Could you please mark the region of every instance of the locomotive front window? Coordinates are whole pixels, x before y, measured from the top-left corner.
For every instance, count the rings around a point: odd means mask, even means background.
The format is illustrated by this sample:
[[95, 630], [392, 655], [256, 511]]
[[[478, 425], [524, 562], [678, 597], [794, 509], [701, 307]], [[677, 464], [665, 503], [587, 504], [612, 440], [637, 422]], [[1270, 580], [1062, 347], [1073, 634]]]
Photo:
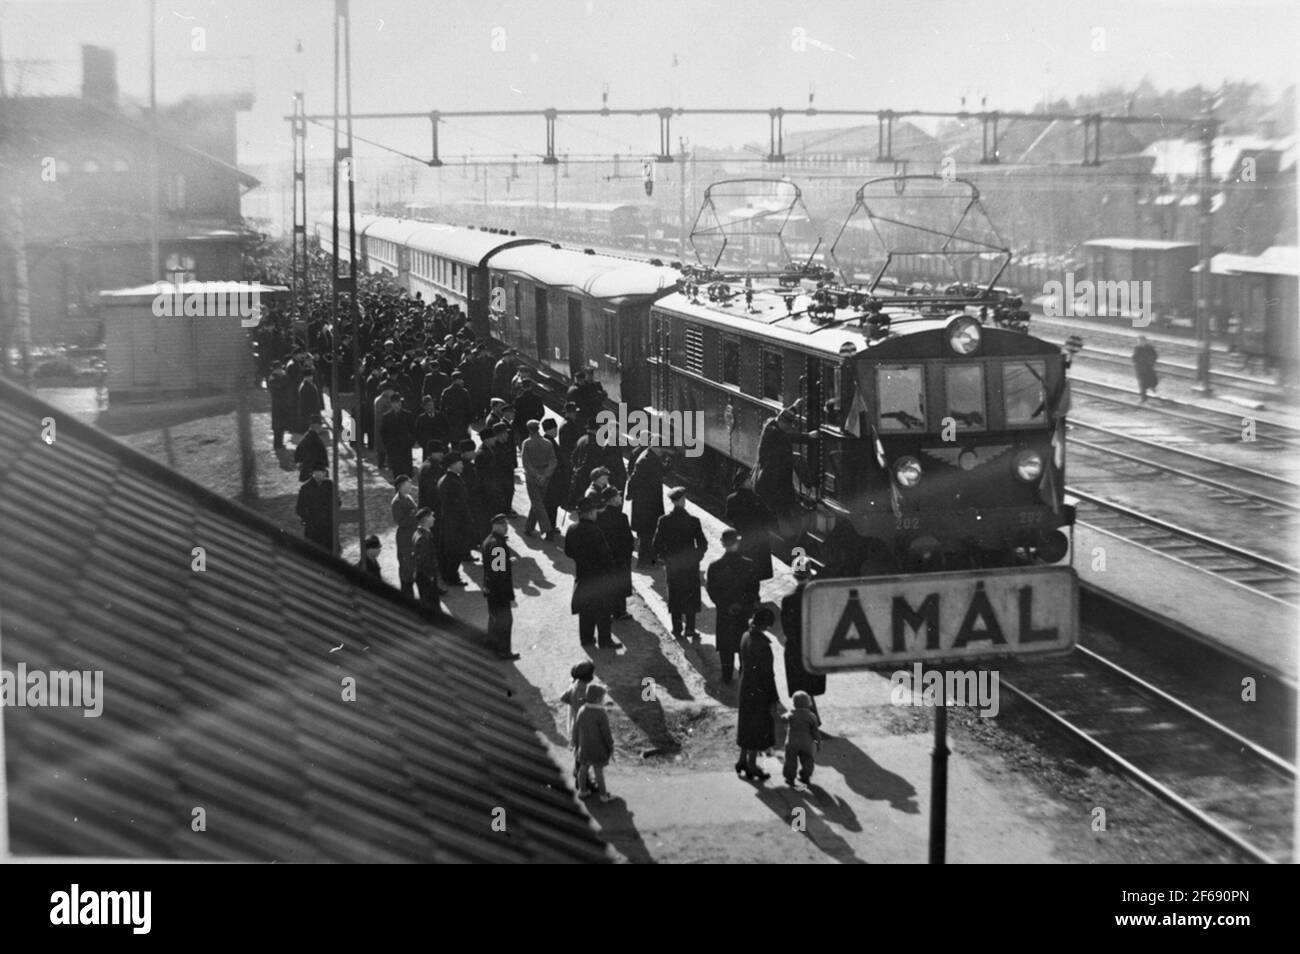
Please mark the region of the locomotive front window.
[[882, 367], [877, 370], [877, 386], [880, 429], [886, 431], [924, 430], [926, 424], [922, 367]]
[[951, 417], [961, 429], [983, 429], [988, 424], [985, 403], [983, 366], [979, 364], [965, 364], [945, 367], [946, 417]]
[[1045, 408], [1044, 363], [1039, 361], [1006, 363], [1003, 367], [1003, 391], [1007, 423], [1011, 425], [1033, 424], [1042, 420]]
[[762, 381], [762, 396], [766, 399], [782, 401], [782, 386], [783, 364], [781, 352], [771, 349], [762, 349], [761, 373]]

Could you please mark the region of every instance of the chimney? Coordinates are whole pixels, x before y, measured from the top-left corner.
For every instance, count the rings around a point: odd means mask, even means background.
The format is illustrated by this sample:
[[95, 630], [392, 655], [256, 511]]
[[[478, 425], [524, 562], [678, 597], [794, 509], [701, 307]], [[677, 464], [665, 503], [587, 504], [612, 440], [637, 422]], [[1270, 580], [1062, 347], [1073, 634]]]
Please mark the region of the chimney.
[[83, 99], [116, 109], [118, 93], [115, 52], [109, 49], [92, 45], [82, 45], [83, 77], [82, 93]]

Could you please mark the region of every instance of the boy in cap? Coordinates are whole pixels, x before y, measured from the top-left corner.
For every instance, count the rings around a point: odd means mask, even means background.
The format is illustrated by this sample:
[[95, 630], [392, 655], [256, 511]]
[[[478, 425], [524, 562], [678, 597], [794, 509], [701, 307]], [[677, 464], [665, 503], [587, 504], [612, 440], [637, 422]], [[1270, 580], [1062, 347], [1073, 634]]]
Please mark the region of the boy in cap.
[[334, 490], [332, 482], [328, 479], [326, 465], [322, 462], [314, 466], [309, 480], [301, 485], [295, 508], [304, 528], [304, 538], [332, 553], [334, 546], [333, 523]]
[[362, 555], [358, 563], [358, 568], [373, 579], [382, 582], [382, 575], [379, 560], [379, 555], [381, 548], [381, 543], [377, 535], [372, 534], [365, 539]]

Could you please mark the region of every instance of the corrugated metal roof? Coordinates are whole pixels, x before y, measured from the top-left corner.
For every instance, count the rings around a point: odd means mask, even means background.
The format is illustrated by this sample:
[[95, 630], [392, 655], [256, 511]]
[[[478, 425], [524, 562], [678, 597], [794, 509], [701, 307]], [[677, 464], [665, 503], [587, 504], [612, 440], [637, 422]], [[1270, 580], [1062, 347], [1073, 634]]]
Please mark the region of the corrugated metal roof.
[[[13, 855], [213, 860], [554, 862], [608, 860], [605, 851], [522, 712], [496, 664], [469, 641], [477, 632], [455, 621], [434, 630], [394, 591], [172, 471], [0, 379], [0, 667], [7, 671], [98, 670], [103, 672], [102, 714], [91, 719], [78, 708], [5, 707], [0, 713], [7, 788], [8, 846]], [[206, 571], [190, 569], [194, 545], [206, 548]], [[342, 701], [343, 678], [356, 679], [356, 701]], [[42, 441], [42, 419], [57, 421], [53, 444]], [[206, 814], [206, 831], [190, 828], [196, 807]], [[505, 831], [493, 831], [493, 811], [504, 809]]]
[[[1211, 258], [1211, 273], [1223, 275], [1246, 274], [1261, 274], [1300, 277], [1300, 249], [1295, 246], [1274, 246], [1255, 256], [1232, 253], [1218, 253]], [[1199, 264], [1190, 270], [1194, 272], [1201, 270]]]
[[522, 274], [538, 283], [570, 290], [596, 298], [613, 301], [634, 296], [655, 296], [667, 289], [675, 289], [679, 273], [674, 269], [602, 255], [593, 255], [543, 244], [508, 249], [492, 256], [489, 262], [491, 269]]

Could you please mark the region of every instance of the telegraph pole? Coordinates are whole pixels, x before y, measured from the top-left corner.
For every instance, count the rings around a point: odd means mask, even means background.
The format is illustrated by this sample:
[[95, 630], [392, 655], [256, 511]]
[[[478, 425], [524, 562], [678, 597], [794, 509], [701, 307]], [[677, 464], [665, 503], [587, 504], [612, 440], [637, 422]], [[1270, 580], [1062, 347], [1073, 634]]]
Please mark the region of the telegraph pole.
[[1211, 383], [1211, 358], [1209, 293], [1212, 250], [1212, 226], [1211, 209], [1213, 178], [1212, 169], [1214, 141], [1218, 130], [1218, 120], [1213, 117], [1212, 109], [1200, 123], [1201, 160], [1199, 174], [1199, 267], [1196, 273], [1195, 290], [1195, 328], [1197, 344], [1197, 380], [1196, 391], [1207, 396], [1213, 393]]
[[158, 141], [158, 129], [156, 83], [156, 0], [150, 0], [150, 28], [149, 73], [151, 138], [150, 149], [150, 277], [152, 281], [160, 281], [162, 277], [159, 243], [159, 214], [160, 160]]

